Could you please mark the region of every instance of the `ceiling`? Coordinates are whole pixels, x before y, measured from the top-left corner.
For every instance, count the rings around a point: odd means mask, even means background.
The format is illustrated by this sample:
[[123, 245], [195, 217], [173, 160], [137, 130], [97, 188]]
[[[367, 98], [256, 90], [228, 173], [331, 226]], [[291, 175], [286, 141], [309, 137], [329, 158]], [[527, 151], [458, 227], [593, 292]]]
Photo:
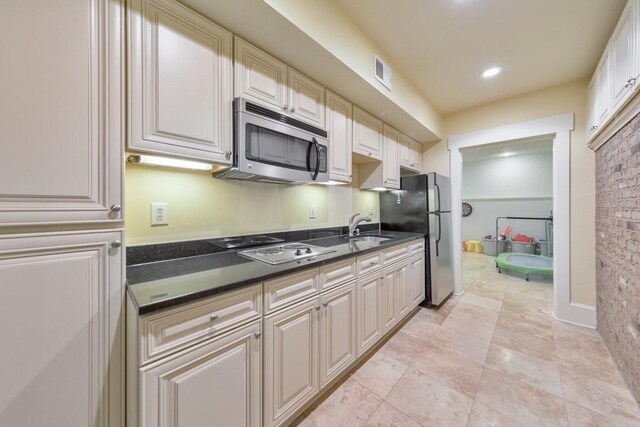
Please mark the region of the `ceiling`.
[[[381, 48], [381, 55], [398, 68], [439, 111], [446, 114], [501, 99], [572, 81], [590, 77], [627, 0], [344, 0], [334, 0], [374, 43]], [[504, 67], [503, 73], [490, 80], [483, 80], [479, 75], [485, 68], [496, 65]]]
[[503, 157], [511, 157], [535, 154], [544, 153], [551, 153], [553, 146], [553, 138], [549, 136], [545, 136], [501, 143], [472, 148], [468, 148], [461, 151], [464, 163], [487, 160]]

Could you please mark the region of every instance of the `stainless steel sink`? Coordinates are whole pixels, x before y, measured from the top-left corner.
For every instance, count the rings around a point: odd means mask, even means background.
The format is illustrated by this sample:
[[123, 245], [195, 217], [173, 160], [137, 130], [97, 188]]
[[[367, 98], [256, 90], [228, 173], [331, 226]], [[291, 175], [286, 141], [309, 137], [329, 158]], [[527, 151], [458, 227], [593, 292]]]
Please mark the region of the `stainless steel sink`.
[[360, 242], [375, 243], [382, 242], [388, 240], [390, 240], [394, 237], [374, 236], [353, 236], [349, 238], [349, 241], [354, 242]]

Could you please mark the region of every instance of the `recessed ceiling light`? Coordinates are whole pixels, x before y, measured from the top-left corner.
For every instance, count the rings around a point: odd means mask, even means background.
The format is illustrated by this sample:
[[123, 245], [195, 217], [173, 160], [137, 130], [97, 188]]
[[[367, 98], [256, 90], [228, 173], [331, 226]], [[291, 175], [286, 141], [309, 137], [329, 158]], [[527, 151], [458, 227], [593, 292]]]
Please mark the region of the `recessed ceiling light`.
[[515, 153], [510, 152], [506, 152], [500, 155], [503, 157], [509, 157], [513, 155]]
[[495, 66], [493, 67], [488, 68], [482, 72], [481, 77], [486, 79], [494, 77], [502, 72], [503, 68], [499, 66]]

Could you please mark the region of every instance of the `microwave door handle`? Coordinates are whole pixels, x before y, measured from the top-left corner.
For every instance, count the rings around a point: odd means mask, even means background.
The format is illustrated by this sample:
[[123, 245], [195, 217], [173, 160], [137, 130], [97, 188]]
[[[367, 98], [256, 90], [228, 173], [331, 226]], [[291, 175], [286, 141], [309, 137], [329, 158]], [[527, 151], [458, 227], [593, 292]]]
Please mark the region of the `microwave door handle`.
[[316, 163], [315, 172], [312, 178], [314, 182], [317, 178], [320, 170], [320, 150], [319, 145], [315, 137], [312, 138], [312, 139], [316, 152]]
[[308, 144], [306, 161], [307, 163], [307, 169], [310, 173], [311, 169], [311, 152], [313, 143], [311, 142]]

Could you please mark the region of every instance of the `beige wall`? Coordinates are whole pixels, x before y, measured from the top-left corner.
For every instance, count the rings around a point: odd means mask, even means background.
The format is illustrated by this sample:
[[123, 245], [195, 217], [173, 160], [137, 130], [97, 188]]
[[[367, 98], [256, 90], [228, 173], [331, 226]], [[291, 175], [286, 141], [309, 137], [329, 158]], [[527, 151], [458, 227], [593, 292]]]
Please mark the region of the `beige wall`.
[[[348, 217], [357, 212], [367, 215], [373, 210], [374, 221], [378, 222], [378, 194], [372, 191], [361, 191], [350, 186], [334, 186], [328, 187], [317, 185], [294, 186], [213, 179], [210, 173], [195, 172], [176, 169], [152, 167], [128, 164], [126, 170], [126, 236], [128, 245], [135, 245], [264, 232], [347, 225]], [[152, 202], [169, 202], [169, 226], [152, 226], [150, 222], [150, 206]], [[317, 206], [317, 219], [308, 219], [309, 203]], [[354, 165], [354, 182], [357, 182], [358, 167]]]
[[445, 142], [449, 136], [571, 112], [575, 115], [575, 128], [571, 136], [571, 301], [595, 306], [596, 295], [595, 290], [595, 157], [593, 152], [587, 148], [585, 140], [586, 104], [586, 80], [582, 80], [458, 112], [443, 117], [443, 140], [432, 148], [423, 152], [423, 170], [437, 172], [449, 175], [449, 155]]

